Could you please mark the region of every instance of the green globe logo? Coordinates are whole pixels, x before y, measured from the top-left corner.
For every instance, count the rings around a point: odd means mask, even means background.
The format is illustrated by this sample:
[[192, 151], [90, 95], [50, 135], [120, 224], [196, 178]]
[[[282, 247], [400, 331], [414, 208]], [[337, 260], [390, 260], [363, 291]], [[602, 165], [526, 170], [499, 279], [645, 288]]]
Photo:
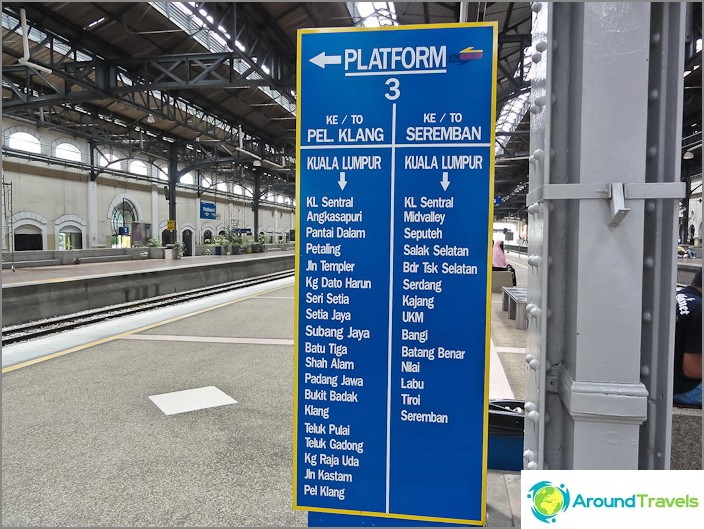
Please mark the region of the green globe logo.
[[563, 485], [556, 486], [548, 481], [542, 481], [535, 484], [529, 491], [528, 498], [532, 500], [531, 510], [534, 516], [539, 520], [545, 523], [555, 522], [557, 514], [567, 509], [569, 505], [569, 490]]
[[545, 516], [553, 516], [559, 512], [564, 504], [564, 499], [561, 491], [557, 488], [553, 486], [546, 486], [537, 491], [537, 492], [533, 499], [534, 506], [538, 512]]

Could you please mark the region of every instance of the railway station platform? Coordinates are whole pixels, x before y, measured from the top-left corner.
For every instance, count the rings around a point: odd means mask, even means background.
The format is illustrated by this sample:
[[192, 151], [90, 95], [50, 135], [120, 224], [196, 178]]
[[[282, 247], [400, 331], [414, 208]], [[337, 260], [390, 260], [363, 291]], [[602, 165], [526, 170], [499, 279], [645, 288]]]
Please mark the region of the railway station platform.
[[249, 277], [294, 269], [294, 252], [289, 249], [255, 254], [247, 254], [227, 256], [203, 256], [169, 260], [152, 259], [24, 268], [2, 269], [3, 301], [3, 326], [72, 313], [198, 288], [216, 285]]
[[[293, 372], [293, 277], [98, 324], [7, 347], [3, 351], [3, 483], [2, 516], [6, 526], [68, 525], [75, 526], [307, 526], [307, 513], [291, 509]], [[502, 293], [494, 293], [491, 300], [490, 399], [525, 399], [526, 335], [502, 309]], [[487, 480], [487, 527], [520, 527], [520, 471], [489, 469]], [[86, 275], [115, 274], [129, 266], [151, 264], [144, 262], [85, 265]], [[506, 257], [516, 270], [518, 286], [527, 285], [527, 255], [509, 251]], [[173, 262], [174, 268], [225, 260], [242, 261], [252, 256], [211, 256]], [[66, 278], [49, 268], [34, 270], [36, 281]]]
[[[3, 352], [3, 486], [2, 513], [5, 526], [59, 525], [86, 526], [307, 526], [307, 513], [291, 509], [293, 362], [293, 277], [112, 321], [8, 347]], [[490, 399], [523, 399], [525, 363], [525, 331], [518, 330], [501, 309], [501, 294], [493, 294]], [[487, 526], [505, 527], [520, 526], [520, 472], [489, 469], [487, 484]], [[526, 258], [508, 254], [517, 271], [519, 285], [525, 285]], [[41, 357], [22, 363], [21, 350], [41, 351]]]

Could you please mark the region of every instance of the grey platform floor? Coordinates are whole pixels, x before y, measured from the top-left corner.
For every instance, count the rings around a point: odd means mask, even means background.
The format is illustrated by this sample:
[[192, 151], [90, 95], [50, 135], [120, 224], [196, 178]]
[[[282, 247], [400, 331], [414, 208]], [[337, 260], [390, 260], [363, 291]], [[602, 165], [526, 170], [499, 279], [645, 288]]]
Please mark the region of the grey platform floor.
[[[2, 526], [307, 526], [306, 512], [291, 509], [293, 286], [242, 299], [186, 318], [102, 343], [40, 363], [5, 373], [2, 382]], [[504, 397], [523, 398], [525, 331], [518, 331], [501, 310], [501, 294], [492, 295], [492, 338], [502, 365], [492, 364], [492, 370], [503, 371], [510, 387]], [[488, 477], [488, 527], [520, 526], [520, 472], [490, 471]], [[214, 385], [236, 400], [236, 404], [166, 416], [148, 399], [150, 395]], [[525, 259], [509, 254], [517, 269], [519, 284], [525, 284]]]
[[159, 270], [166, 268], [187, 267], [253, 259], [258, 259], [283, 255], [293, 255], [293, 250], [271, 250], [263, 253], [215, 256], [217, 255], [186, 257], [179, 259], [152, 259], [95, 263], [68, 264], [66, 265], [18, 268], [14, 271], [4, 268], [1, 272], [2, 285], [9, 285], [32, 282], [51, 282], [103, 275]]

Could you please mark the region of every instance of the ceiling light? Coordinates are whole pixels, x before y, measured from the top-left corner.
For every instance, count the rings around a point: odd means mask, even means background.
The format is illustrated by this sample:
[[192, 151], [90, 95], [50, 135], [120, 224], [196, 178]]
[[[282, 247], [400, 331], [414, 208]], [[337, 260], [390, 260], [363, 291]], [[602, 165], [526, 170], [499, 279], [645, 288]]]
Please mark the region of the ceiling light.
[[690, 160], [694, 158], [694, 154], [692, 152], [688, 151], [684, 153], [683, 158], [683, 159], [688, 160]]

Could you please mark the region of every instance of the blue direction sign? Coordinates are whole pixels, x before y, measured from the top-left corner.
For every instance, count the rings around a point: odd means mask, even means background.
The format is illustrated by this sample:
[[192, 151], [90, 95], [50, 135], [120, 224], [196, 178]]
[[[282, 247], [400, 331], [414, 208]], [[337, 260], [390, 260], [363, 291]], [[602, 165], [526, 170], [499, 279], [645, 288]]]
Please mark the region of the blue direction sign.
[[200, 209], [200, 219], [216, 219], [216, 204], [208, 202], [201, 202]]
[[497, 30], [495, 22], [368, 29], [301, 30], [298, 37], [297, 277], [295, 339], [295, 406], [294, 507], [305, 510], [433, 521], [482, 524], [485, 520], [488, 376], [490, 246], [492, 213]]

